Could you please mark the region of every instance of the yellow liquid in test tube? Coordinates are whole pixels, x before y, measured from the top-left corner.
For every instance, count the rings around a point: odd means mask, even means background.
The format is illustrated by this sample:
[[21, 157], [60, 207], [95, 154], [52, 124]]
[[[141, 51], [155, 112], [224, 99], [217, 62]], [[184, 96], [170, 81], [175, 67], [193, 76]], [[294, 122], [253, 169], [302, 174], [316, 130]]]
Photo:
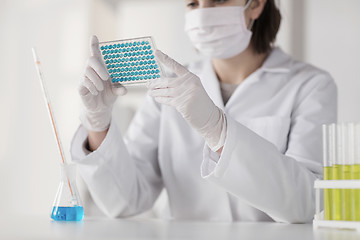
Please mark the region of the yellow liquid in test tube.
[[[333, 189], [332, 192], [333, 201], [332, 202], [332, 220], [342, 220], [342, 201], [341, 203], [342, 197], [342, 193], [341, 189]], [[335, 180], [340, 180], [341, 178], [341, 165], [334, 164], [332, 168], [332, 179]]]
[[[324, 219], [327, 220], [332, 220], [332, 189], [324, 189]], [[323, 179], [326, 180], [331, 180], [332, 178], [332, 172], [333, 170], [331, 166], [325, 166], [323, 170]]]
[[[352, 214], [353, 212], [352, 217], [353, 221], [360, 221], [360, 189], [353, 189], [352, 192]], [[353, 179], [360, 179], [360, 164], [355, 164], [351, 166], [352, 178]]]
[[[341, 190], [342, 192], [341, 197], [342, 207], [343, 211], [341, 212], [343, 213], [342, 220], [349, 221], [353, 220], [352, 219], [352, 212], [351, 189], [343, 189]], [[340, 165], [340, 175], [341, 173], [340, 179], [345, 180], [350, 180], [352, 176], [351, 175], [351, 165]]]

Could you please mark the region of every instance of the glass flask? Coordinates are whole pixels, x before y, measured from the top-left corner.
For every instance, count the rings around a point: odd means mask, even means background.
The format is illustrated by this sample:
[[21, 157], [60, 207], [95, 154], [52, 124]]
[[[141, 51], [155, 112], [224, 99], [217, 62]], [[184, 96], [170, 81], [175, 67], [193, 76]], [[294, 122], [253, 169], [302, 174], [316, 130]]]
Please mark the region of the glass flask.
[[51, 218], [56, 221], [80, 221], [84, 218], [84, 213], [82, 203], [77, 189], [76, 182], [76, 165], [72, 164], [61, 164], [61, 180], [52, 209]]

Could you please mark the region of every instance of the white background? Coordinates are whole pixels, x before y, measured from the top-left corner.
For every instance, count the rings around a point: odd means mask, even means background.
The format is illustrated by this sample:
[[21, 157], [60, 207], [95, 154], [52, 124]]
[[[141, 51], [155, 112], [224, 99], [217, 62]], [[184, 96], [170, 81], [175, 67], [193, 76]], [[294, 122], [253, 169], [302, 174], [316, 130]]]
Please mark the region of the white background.
[[[88, 41], [91, 34], [96, 34], [101, 41], [150, 35], [154, 37], [158, 47], [183, 64], [199, 59], [183, 32], [184, 0], [0, 0], [0, 72], [1, 76], [0, 109], [0, 212], [5, 215], [11, 213], [49, 215], [59, 181], [59, 165], [60, 159], [36, 74], [30, 48], [36, 45], [52, 100], [67, 159], [70, 160], [69, 149], [71, 138], [79, 123], [78, 116], [80, 100], [77, 94], [77, 84], [81, 77], [84, 65], [89, 53]], [[358, 57], [360, 53], [360, 1], [356, 0], [333, 1], [323, 0], [279, 0], [283, 18], [277, 44], [298, 59], [311, 63], [330, 72], [338, 85], [339, 121], [360, 121], [359, 101], [360, 79]], [[116, 102], [115, 117], [123, 133], [134, 113], [142, 101], [145, 90], [136, 90], [121, 98]], [[92, 213], [85, 186], [79, 181], [80, 188], [86, 210]], [[165, 206], [160, 202], [160, 207]]]

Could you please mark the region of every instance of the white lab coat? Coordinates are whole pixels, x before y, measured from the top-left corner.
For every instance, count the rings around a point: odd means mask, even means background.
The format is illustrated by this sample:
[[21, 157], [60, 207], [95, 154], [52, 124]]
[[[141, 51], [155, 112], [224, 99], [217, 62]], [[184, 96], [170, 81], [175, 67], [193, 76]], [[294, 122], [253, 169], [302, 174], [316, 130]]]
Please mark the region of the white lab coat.
[[262, 66], [239, 85], [224, 107], [218, 81], [209, 60], [190, 65], [188, 69], [199, 76], [207, 92], [214, 103], [225, 111], [227, 119], [227, 136], [221, 157], [206, 146], [202, 138], [183, 118], [174, 108], [156, 103], [152, 98], [148, 97], [134, 118], [124, 139], [115, 124], [111, 123], [107, 136], [97, 150], [87, 155], [84, 145], [88, 132], [81, 126], [75, 135], [72, 144], [72, 156], [96, 203], [108, 215], [114, 217], [125, 217], [140, 213], [151, 208], [164, 186], [168, 192], [171, 219], [180, 219], [231, 221], [255, 221], [308, 222], [313, 218], [315, 206], [313, 184], [314, 180], [322, 176], [322, 157], [321, 124], [335, 122], [337, 113], [337, 92], [335, 83], [329, 74], [314, 67], [294, 60], [276, 47]]

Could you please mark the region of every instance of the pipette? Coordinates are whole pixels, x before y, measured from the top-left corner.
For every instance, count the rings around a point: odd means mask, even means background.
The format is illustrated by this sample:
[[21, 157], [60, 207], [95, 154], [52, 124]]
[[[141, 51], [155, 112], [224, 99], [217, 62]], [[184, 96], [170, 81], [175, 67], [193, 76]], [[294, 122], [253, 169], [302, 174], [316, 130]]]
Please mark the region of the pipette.
[[[40, 66], [40, 61], [35, 49], [36, 48], [32, 48], [32, 51], [36, 69], [37, 71], [41, 86], [45, 102], [47, 106], [49, 116], [56, 140], [61, 157], [62, 162], [63, 166], [68, 164], [66, 160], [61, 142], [60, 136], [58, 130], [55, 120], [54, 114], [52, 110], [52, 107], [45, 82], [43, 76]], [[72, 190], [69, 179], [68, 181], [69, 186], [71, 193], [72, 196], [73, 194]]]

